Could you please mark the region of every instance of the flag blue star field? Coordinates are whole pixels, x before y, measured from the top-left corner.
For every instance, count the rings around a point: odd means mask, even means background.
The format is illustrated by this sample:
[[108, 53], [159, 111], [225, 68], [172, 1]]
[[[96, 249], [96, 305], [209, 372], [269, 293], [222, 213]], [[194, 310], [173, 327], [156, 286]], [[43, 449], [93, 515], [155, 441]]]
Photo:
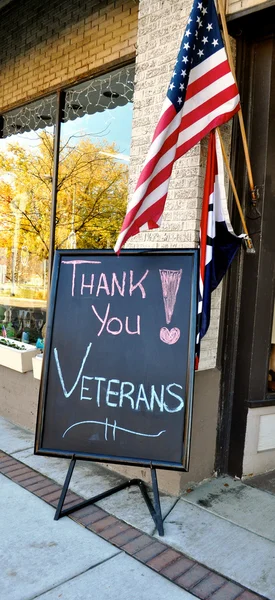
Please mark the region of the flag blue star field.
[[242, 242], [243, 234], [237, 237], [233, 231], [228, 212], [226, 194], [224, 184], [224, 177], [223, 162], [218, 132], [211, 131], [209, 140], [201, 219], [200, 232], [200, 266], [198, 300], [198, 322], [196, 346], [195, 368], [198, 369], [201, 339], [207, 332], [210, 320], [211, 294], [217, 287], [231, 263]]
[[116, 242], [115, 251], [119, 253], [122, 246], [130, 237], [142, 231], [156, 228], [160, 226], [168, 190], [169, 182], [174, 162], [182, 156], [214, 128], [228, 121], [240, 108], [238, 90], [229, 66], [220, 32], [214, 0], [195, 1], [188, 22], [160, 116], [146, 160], [138, 180], [136, 188], [128, 207], [121, 231]]

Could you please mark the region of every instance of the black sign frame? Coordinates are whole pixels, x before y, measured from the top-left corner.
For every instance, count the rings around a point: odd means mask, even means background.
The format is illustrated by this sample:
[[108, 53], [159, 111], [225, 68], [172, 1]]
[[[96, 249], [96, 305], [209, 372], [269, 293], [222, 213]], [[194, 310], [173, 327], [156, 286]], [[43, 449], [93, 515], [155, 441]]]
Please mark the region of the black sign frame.
[[[198, 258], [198, 249], [153, 250], [123, 250], [118, 258], [112, 250], [57, 250], [55, 255], [48, 312], [45, 349], [39, 395], [34, 452], [38, 455], [72, 458], [100, 462], [156, 468], [163, 469], [188, 471], [190, 458], [190, 451], [193, 404], [195, 346], [197, 315]], [[53, 333], [55, 326], [55, 317], [59, 279], [62, 258], [71, 259], [76, 256], [80, 259], [88, 256], [95, 258], [112, 256], [114, 261], [119, 261], [123, 256], [132, 257], [163, 257], [168, 256], [181, 257], [184, 263], [184, 257], [188, 257], [192, 262], [190, 282], [190, 295], [189, 328], [187, 350], [185, 401], [184, 424], [182, 434], [183, 453], [181, 461], [161, 460], [149, 458], [111, 455], [107, 453], [93, 453], [82, 451], [66, 450], [58, 448], [48, 448], [43, 445], [43, 437], [45, 425], [45, 417], [47, 410], [48, 378], [49, 370], [52, 359], [52, 349]]]

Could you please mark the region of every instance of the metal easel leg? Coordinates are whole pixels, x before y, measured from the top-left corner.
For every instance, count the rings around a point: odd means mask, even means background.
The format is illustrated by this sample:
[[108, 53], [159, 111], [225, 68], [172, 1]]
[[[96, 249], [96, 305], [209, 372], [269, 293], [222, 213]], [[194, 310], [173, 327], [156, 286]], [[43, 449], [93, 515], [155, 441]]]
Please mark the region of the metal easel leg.
[[131, 480], [128, 480], [119, 485], [93, 497], [89, 499], [84, 500], [79, 503], [69, 507], [62, 510], [65, 499], [68, 489], [75, 465], [76, 460], [74, 455], [71, 460], [64, 484], [60, 497], [57, 508], [55, 513], [54, 520], [57, 520], [62, 517], [67, 516], [75, 511], [86, 507], [99, 501], [112, 495], [113, 494], [131, 486]]
[[131, 486], [138, 485], [159, 533], [160, 537], [164, 535], [163, 522], [160, 503], [159, 494], [156, 471], [154, 467], [151, 466], [152, 485], [154, 498], [154, 505], [149, 496], [145, 485], [142, 480], [136, 479], [128, 480], [119, 485], [80, 503], [62, 510], [65, 499], [73, 472], [76, 462], [75, 456], [73, 456], [70, 463], [64, 484], [57, 507], [54, 518], [55, 521], [64, 516], [66, 516], [81, 508], [84, 508]]
[[54, 519], [54, 520], [58, 520], [59, 519], [61, 515], [62, 509], [67, 492], [76, 462], [75, 456], [73, 454], [69, 467], [63, 487], [59, 500], [55, 514]]
[[135, 479], [131, 481], [131, 485], [138, 485], [152, 517], [157, 528], [159, 535], [162, 536], [164, 535], [163, 521], [161, 511], [156, 471], [154, 467], [151, 466], [151, 470], [152, 486], [154, 498], [154, 505], [149, 496], [145, 485], [143, 481]]
[[151, 473], [152, 483], [154, 498], [155, 510], [156, 520], [156, 524], [158, 531], [159, 535], [162, 536], [164, 535], [163, 522], [160, 503], [159, 494], [156, 471], [154, 467], [151, 467]]

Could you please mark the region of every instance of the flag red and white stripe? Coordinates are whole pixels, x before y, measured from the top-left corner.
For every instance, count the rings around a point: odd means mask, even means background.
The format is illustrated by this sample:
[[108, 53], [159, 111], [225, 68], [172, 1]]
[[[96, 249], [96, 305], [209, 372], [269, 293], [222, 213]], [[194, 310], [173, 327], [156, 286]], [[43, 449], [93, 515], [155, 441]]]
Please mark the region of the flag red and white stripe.
[[[114, 249], [117, 253], [129, 238], [141, 231], [153, 229], [160, 226], [168, 190], [169, 182], [174, 162], [182, 156], [203, 138], [212, 129], [228, 121], [239, 109], [239, 97], [238, 90], [232, 75], [218, 28], [218, 22], [213, 0], [206, 2], [194, 3], [189, 22], [206, 19], [200, 28], [198, 24], [192, 29], [192, 24], [186, 30], [168, 91], [146, 160], [138, 180], [134, 194], [128, 206], [126, 215]], [[212, 47], [207, 48], [213, 38]], [[190, 44], [196, 50], [190, 51]], [[210, 19], [206, 18], [212, 10]], [[203, 50], [198, 50], [200, 43]], [[194, 18], [199, 13], [201, 17]], [[202, 56], [196, 56], [202, 52]], [[205, 59], [203, 53], [207, 54]]]

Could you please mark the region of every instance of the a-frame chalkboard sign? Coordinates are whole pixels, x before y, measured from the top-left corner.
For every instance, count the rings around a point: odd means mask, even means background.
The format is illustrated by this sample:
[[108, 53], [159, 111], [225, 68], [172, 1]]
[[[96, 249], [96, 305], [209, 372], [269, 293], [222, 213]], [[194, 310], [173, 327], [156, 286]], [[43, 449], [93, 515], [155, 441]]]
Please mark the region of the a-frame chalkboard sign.
[[76, 509], [62, 510], [64, 500], [76, 459], [147, 466], [151, 468], [155, 505], [151, 505], [143, 481], [133, 480], [80, 504], [87, 505], [129, 485], [138, 484], [161, 534], [163, 532], [155, 468], [188, 470], [191, 430], [197, 300], [198, 255], [196, 250], [123, 251], [118, 258], [112, 251], [58, 250], [55, 256], [48, 316], [45, 352], [40, 391], [35, 444], [35, 453], [52, 456], [71, 457], [71, 463], [60, 499], [55, 519]]

